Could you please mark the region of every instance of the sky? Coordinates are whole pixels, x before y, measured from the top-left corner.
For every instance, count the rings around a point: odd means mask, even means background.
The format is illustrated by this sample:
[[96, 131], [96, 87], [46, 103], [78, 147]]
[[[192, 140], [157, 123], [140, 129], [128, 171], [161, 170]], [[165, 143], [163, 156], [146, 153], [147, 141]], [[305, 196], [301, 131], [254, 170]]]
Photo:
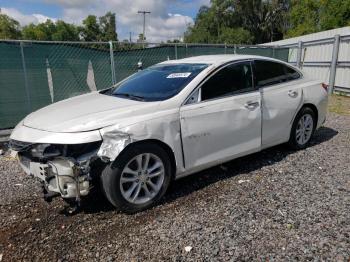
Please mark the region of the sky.
[[132, 32], [132, 40], [136, 41], [138, 34], [142, 32], [143, 18], [141, 14], [136, 14], [140, 10], [150, 11], [152, 13], [146, 16], [146, 37], [148, 42], [158, 42], [170, 39], [177, 39], [181, 38], [188, 24], [192, 23], [201, 5], [210, 5], [210, 0], [111, 0], [0, 0], [0, 4], [1, 12], [6, 14], [19, 21], [22, 26], [32, 23], [36, 23], [44, 22], [48, 19], [56, 20], [59, 19], [79, 25], [86, 16], [90, 14], [100, 16], [109, 11], [116, 12], [118, 40], [129, 39], [129, 32]]

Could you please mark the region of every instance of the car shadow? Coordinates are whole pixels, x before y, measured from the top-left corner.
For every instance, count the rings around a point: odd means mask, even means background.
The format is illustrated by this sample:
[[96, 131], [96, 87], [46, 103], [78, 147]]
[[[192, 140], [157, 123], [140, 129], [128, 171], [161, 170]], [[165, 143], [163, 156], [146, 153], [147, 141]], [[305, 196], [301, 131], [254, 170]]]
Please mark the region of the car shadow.
[[[285, 145], [279, 145], [247, 156], [241, 157], [228, 162], [221, 165], [210, 168], [175, 181], [170, 186], [166, 194], [158, 205], [169, 203], [174, 201], [177, 199], [202, 189], [212, 184], [241, 174], [245, 174], [263, 167], [271, 165], [281, 161], [289, 155], [295, 152], [295, 150], [291, 150]], [[115, 209], [109, 202], [108, 202], [99, 189], [96, 188], [83, 202], [81, 208], [81, 212], [88, 213], [92, 213], [107, 212]], [[335, 130], [328, 127], [322, 127], [316, 131], [309, 147], [312, 147], [325, 142], [331, 139], [339, 133]]]

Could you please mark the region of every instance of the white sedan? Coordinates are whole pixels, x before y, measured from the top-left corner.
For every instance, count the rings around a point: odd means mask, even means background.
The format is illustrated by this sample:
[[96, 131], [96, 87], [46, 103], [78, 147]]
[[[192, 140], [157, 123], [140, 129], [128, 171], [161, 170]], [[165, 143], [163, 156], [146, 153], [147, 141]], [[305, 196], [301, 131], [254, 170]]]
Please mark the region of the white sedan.
[[106, 198], [119, 210], [130, 213], [143, 210], [157, 203], [167, 190], [169, 183], [173, 180], [248, 154], [282, 143], [287, 143], [296, 149], [302, 149], [307, 146], [315, 130], [325, 122], [327, 107], [327, 86], [318, 81], [308, 77], [296, 68], [284, 62], [264, 57], [240, 55], [211, 55], [163, 62], [136, 73], [108, 89], [71, 98], [48, 106], [30, 114], [16, 126], [11, 136], [10, 147], [18, 157], [20, 164], [27, 173], [37, 178], [42, 182], [47, 201], [57, 195], [78, 204], [83, 196], [87, 195], [92, 187], [101, 185]]

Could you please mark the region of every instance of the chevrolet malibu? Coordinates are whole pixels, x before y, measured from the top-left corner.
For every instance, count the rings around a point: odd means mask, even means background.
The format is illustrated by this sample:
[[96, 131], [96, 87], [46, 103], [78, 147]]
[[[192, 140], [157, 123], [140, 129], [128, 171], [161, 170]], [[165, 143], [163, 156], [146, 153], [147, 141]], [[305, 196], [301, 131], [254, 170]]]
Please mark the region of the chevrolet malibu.
[[311, 78], [291, 65], [278, 60], [256, 56], [234, 55], [213, 55], [195, 57], [163, 62], [136, 73], [108, 89], [79, 96], [55, 103], [30, 114], [16, 126], [11, 135], [10, 148], [17, 157], [25, 172], [39, 179], [42, 183], [45, 199], [49, 200], [55, 196], [60, 196], [77, 207], [83, 197], [89, 194], [91, 188], [100, 186], [107, 199], [120, 211], [131, 213], [146, 209], [158, 202], [165, 193], [171, 181], [230, 160], [282, 143], [287, 143], [295, 149], [302, 149], [307, 146], [314, 132], [325, 121], [327, 104], [327, 86]]

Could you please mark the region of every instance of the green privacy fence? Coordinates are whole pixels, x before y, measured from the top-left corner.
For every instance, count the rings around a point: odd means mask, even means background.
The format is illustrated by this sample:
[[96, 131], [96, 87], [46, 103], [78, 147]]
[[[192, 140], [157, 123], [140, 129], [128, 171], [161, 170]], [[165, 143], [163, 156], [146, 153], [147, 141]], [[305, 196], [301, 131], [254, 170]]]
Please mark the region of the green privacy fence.
[[286, 61], [288, 60], [289, 48], [284, 48], [253, 46], [222, 45], [184, 44], [149, 44], [145, 45], [139, 44], [130, 44], [106, 42], [55, 42], [33, 41], [0, 41], [0, 129], [12, 128], [29, 113], [52, 103], [77, 95], [106, 88], [128, 76], [138, 70], [138, 63], [141, 62], [144, 68], [169, 59], [179, 59], [192, 56], [215, 54], [251, 54], [272, 57]]

